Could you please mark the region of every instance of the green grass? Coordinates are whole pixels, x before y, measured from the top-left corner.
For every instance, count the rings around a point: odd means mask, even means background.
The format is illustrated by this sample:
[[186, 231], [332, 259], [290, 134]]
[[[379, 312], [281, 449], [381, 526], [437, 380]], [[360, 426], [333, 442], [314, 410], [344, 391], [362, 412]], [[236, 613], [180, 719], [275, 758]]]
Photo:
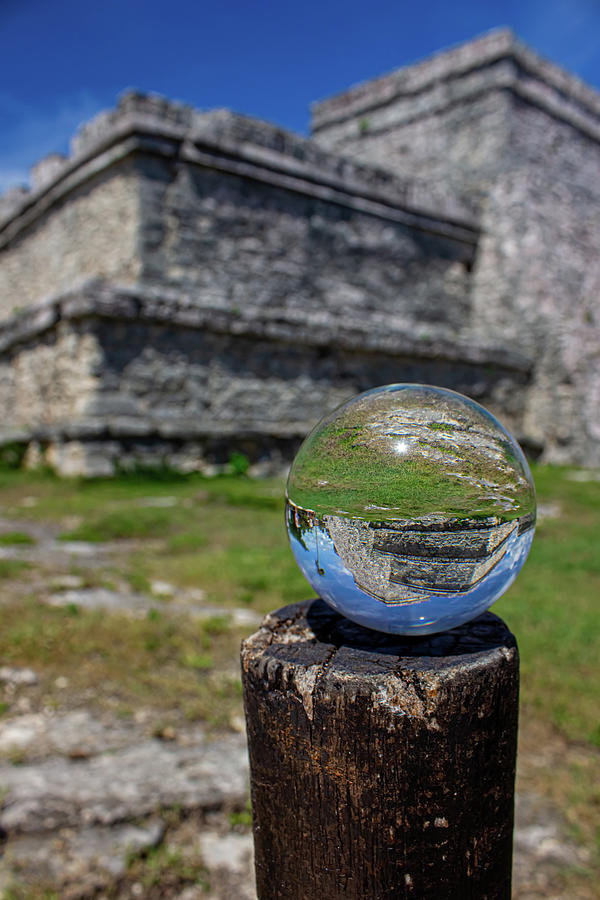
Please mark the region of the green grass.
[[199, 531], [192, 531], [190, 532], [182, 532], [173, 536], [168, 540], [167, 548], [171, 553], [194, 552], [199, 550], [207, 544], [207, 537]]
[[177, 527], [178, 519], [186, 519], [185, 511], [181, 511], [179, 516], [174, 515], [172, 508], [151, 508], [116, 509], [108, 513], [97, 515], [76, 528], [61, 535], [61, 540], [78, 541], [102, 542], [123, 539], [133, 539], [156, 538], [164, 537]]
[[[128, 475], [111, 481], [60, 481], [50, 475], [0, 471], [0, 491], [6, 514], [56, 523], [77, 515], [82, 523], [64, 533], [85, 540], [138, 539], [123, 564], [111, 563], [113, 569], [95, 573], [96, 579], [121, 577], [136, 589], [148, 593], [151, 580], [167, 581], [179, 588], [202, 588], [205, 602], [224, 608], [242, 605], [261, 613], [311, 595], [289, 552], [283, 524], [283, 482], [276, 480], [256, 481], [243, 477], [224, 477]], [[529, 560], [513, 587], [494, 607], [518, 636], [522, 661], [522, 696], [524, 708], [559, 728], [572, 739], [600, 742], [596, 706], [600, 654], [596, 608], [600, 593], [600, 483], [569, 481], [569, 469], [535, 466], [534, 471], [540, 504], [558, 504], [562, 515], [540, 522]], [[52, 664], [52, 655], [57, 653], [63, 667], [86, 669], [85, 646], [96, 660], [103, 658], [103, 674], [109, 678], [121, 655], [127, 660], [129, 641], [138, 661], [124, 680], [128, 685], [153, 683], [152, 661], [162, 663], [169, 647], [169, 677], [178, 678], [177, 672], [210, 672], [220, 658], [211, 643], [230, 640], [212, 623], [205, 624], [203, 637], [194, 625], [182, 646], [184, 626], [171, 624], [166, 618], [141, 623], [125, 620], [116, 627], [113, 619], [79, 610], [78, 614], [21, 604], [6, 610], [0, 641], [0, 655], [16, 664]], [[27, 563], [0, 559], [0, 578], [28, 578]], [[165, 507], [139, 506], [141, 498], [173, 496], [176, 504]], [[19, 503], [24, 496], [35, 496], [36, 506], [25, 509]], [[65, 628], [62, 650], [56, 635]], [[137, 658], [138, 646], [150, 649]], [[228, 644], [235, 657], [235, 639]]]
[[0, 535], [0, 546], [23, 545], [32, 545], [36, 543], [35, 539], [30, 535], [24, 532], [18, 531], [11, 531]]
[[209, 884], [206, 870], [199, 857], [188, 859], [182, 850], [170, 847], [167, 842], [155, 847], [129, 859], [129, 876], [148, 890], [159, 886], [163, 889], [169, 885], [179, 889], [187, 885], [198, 885], [208, 892]]
[[600, 673], [600, 630], [598, 626], [598, 603], [600, 592], [600, 482], [581, 483], [568, 480], [568, 469], [534, 467], [539, 503], [560, 505], [561, 517], [544, 519], [539, 523], [529, 559], [514, 585], [492, 609], [505, 619], [518, 638], [521, 656], [522, 698], [526, 708], [556, 725], [572, 740], [588, 740], [600, 746], [600, 726], [598, 722], [598, 677]]
[[0, 639], [0, 653], [4, 664], [33, 666], [49, 680], [66, 673], [73, 691], [97, 689], [97, 700], [102, 704], [106, 699], [122, 708], [135, 708], [148, 704], [157, 710], [182, 712], [188, 719], [203, 719], [214, 725], [227, 725], [229, 717], [239, 706], [240, 687], [238, 678], [231, 678], [229, 661], [236, 656], [242, 631], [232, 627], [225, 618], [194, 622], [178, 617], [172, 618], [153, 610], [143, 619], [80, 609], [75, 615], [72, 609], [48, 607], [31, 598], [25, 601], [6, 604], [3, 609], [3, 627]]
[[[203, 621], [180, 615], [154, 610], [142, 619], [77, 608], [53, 608], [39, 602], [39, 579], [46, 574], [50, 583], [55, 572], [15, 560], [0, 560], [3, 595], [0, 658], [5, 665], [32, 667], [40, 676], [39, 704], [60, 707], [67, 692], [126, 718], [141, 707], [152, 710], [163, 730], [182, 720], [200, 720], [215, 728], [226, 727], [241, 713], [241, 685], [236, 673], [240, 637], [252, 629], [232, 627], [227, 608], [241, 605], [260, 613], [313, 595], [296, 566], [286, 541], [283, 513], [284, 483], [280, 480], [254, 481], [244, 477], [184, 477], [145, 473], [103, 481], [59, 480], [49, 474], [0, 470], [0, 496], [5, 516], [58, 526], [70, 537], [94, 541], [135, 538], [137, 542], [96, 569], [77, 568], [86, 584], [125, 583], [146, 594], [153, 580], [167, 581], [177, 588], [202, 588], [205, 602], [221, 608], [224, 613]], [[575, 747], [576, 754], [585, 748], [581, 772], [565, 761], [564, 771], [545, 774], [541, 788], [565, 810], [575, 836], [588, 841], [598, 819], [598, 754], [592, 748], [600, 743], [597, 709], [600, 654], [597, 604], [600, 591], [600, 483], [569, 481], [569, 469], [535, 466], [539, 504], [558, 506], [561, 516], [540, 521], [529, 560], [512, 588], [494, 607], [518, 637], [522, 666], [521, 723], [540, 723], [541, 734], [552, 735], [557, 728]], [[132, 858], [129, 876], [151, 886], [178, 869], [180, 881], [192, 883], [203, 878], [201, 859], [190, 865], [160, 852]], [[49, 892], [23, 893], [15, 886], [10, 894], [15, 900], [56, 896]], [[142, 506], [139, 501], [168, 496], [176, 498], [173, 506]], [[53, 684], [58, 675], [69, 678], [69, 692], [54, 691]], [[230, 824], [248, 826], [249, 812], [244, 812]], [[29, 598], [21, 596], [29, 578], [32, 586]], [[35, 506], [21, 504], [24, 497], [35, 497]], [[0, 713], [13, 714], [6, 703]], [[36, 688], [28, 688], [29, 696], [36, 698]], [[67, 519], [79, 519], [76, 529]]]
[[436, 431], [441, 431], [451, 433], [453, 429], [451, 425], [441, 422], [431, 422], [426, 426], [430, 429]]
[[[428, 513], [460, 518], [499, 516], [506, 520], [529, 512], [530, 502], [529, 491], [521, 467], [507, 441], [501, 439], [491, 430], [488, 436], [504, 459], [515, 469], [507, 475], [506, 465], [498, 465], [496, 459], [475, 444], [462, 446], [461, 477], [455, 477], [455, 464], [447, 469], [437, 460], [419, 452], [398, 453], [391, 437], [377, 436], [370, 427], [354, 422], [357, 413], [347, 412], [345, 418], [328, 424], [308, 438], [297, 455], [288, 484], [289, 497], [294, 504], [320, 514], [342, 514], [376, 520], [384, 514], [400, 517], [418, 517]], [[437, 432], [451, 433], [454, 426], [434, 421], [427, 426], [433, 433], [430, 446], [438, 446]], [[478, 482], [483, 478], [500, 486], [483, 497]], [[511, 509], [506, 508], [507, 498], [511, 499]]]
[[6, 559], [0, 559], [0, 579], [11, 579], [16, 577], [21, 574], [24, 570], [31, 568], [30, 562]]

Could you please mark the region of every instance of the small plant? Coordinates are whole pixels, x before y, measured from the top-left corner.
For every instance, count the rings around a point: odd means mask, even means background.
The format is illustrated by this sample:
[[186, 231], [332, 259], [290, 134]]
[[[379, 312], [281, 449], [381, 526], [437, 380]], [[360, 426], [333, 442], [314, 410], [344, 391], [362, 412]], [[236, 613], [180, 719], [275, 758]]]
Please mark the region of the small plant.
[[251, 574], [246, 575], [239, 579], [242, 587], [251, 592], [267, 590], [270, 583], [270, 576], [264, 573], [257, 571]]
[[11, 531], [0, 535], [0, 545], [6, 546], [15, 545], [32, 545], [36, 543], [35, 539], [25, 532], [17, 531]]
[[10, 752], [8, 757], [10, 762], [13, 766], [19, 766], [24, 764], [26, 759], [26, 754], [24, 749], [14, 747]]
[[30, 567], [29, 563], [25, 561], [5, 559], [0, 559], [0, 579], [9, 579], [17, 576]]
[[247, 474], [250, 464], [250, 462], [246, 454], [236, 451], [231, 453], [229, 460], [229, 467], [231, 474], [238, 476], [242, 476]]
[[454, 426], [448, 423], [438, 422], [430, 422], [427, 426], [430, 430], [447, 432], [451, 434], [454, 430]]
[[168, 550], [174, 553], [179, 553], [192, 552], [202, 548], [207, 544], [207, 540], [206, 536], [196, 531], [197, 532], [184, 532], [176, 535], [169, 539], [167, 546]]
[[93, 520], [84, 522], [76, 528], [61, 535], [60, 540], [98, 542], [125, 539], [137, 539], [161, 537], [171, 528], [176, 512], [170, 508], [158, 508], [151, 507], [138, 509], [120, 509], [98, 516]]
[[131, 568], [127, 574], [127, 579], [131, 587], [135, 592], [140, 593], [147, 594], [151, 593], [151, 588], [149, 580], [143, 572], [137, 568]]
[[0, 446], [0, 467], [12, 469], [17, 469], [21, 468], [27, 447], [26, 443], [16, 442], [9, 442]]
[[229, 823], [232, 828], [239, 827], [252, 827], [252, 811], [250, 798], [248, 799], [243, 810], [232, 811], [228, 817]]
[[231, 624], [229, 616], [225, 615], [216, 615], [207, 617], [202, 624], [202, 629], [205, 634], [212, 636], [216, 636], [226, 634], [230, 629]]
[[[139, 853], [132, 851], [128, 856], [127, 861], [130, 877], [141, 882], [146, 890], [169, 885], [179, 888], [185, 884], [198, 886], [208, 893], [209, 885], [206, 876], [206, 871], [200, 859], [193, 856], [189, 857], [180, 850], [162, 843], [161, 845]], [[151, 896], [158, 896], [155, 892]]]
[[183, 658], [183, 663], [186, 667], [196, 669], [201, 671], [205, 671], [213, 667], [213, 657], [208, 653], [203, 654], [193, 653], [186, 653]]
[[359, 122], [359, 133], [361, 136], [366, 135], [370, 128], [370, 122], [368, 118], [362, 118]]

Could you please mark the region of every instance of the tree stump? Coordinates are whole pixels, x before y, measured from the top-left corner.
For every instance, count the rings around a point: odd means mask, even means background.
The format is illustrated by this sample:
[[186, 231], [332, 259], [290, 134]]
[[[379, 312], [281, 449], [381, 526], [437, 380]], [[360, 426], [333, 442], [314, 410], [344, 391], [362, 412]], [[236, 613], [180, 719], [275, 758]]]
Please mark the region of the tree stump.
[[387, 635], [361, 628], [340, 616], [319, 599], [289, 606], [267, 616], [260, 630], [242, 644], [242, 672], [249, 745], [258, 897], [262, 900], [308, 900], [414, 898], [433, 900], [506, 900], [510, 897], [518, 696], [518, 653], [515, 639], [500, 618], [490, 613], [442, 634], [418, 638]]

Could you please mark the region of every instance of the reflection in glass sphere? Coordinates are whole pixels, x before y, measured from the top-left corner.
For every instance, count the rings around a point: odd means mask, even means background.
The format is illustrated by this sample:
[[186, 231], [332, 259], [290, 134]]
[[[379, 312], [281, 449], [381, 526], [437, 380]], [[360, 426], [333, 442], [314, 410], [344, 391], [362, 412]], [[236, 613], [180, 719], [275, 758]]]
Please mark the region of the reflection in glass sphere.
[[487, 410], [459, 393], [423, 385], [397, 384], [377, 388], [354, 398], [323, 419], [304, 441], [291, 467], [287, 487], [286, 519], [291, 547], [299, 567], [315, 591], [337, 611], [363, 626], [390, 633], [426, 635], [452, 628], [481, 614], [507, 590], [525, 561], [533, 539], [536, 514], [534, 484], [526, 460], [517, 443]]

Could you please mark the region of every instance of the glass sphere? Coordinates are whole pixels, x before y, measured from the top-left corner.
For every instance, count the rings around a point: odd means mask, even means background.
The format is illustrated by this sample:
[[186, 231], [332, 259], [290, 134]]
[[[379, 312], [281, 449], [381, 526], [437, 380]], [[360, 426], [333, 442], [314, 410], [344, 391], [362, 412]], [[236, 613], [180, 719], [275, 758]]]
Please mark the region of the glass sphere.
[[449, 390], [422, 385], [396, 384], [370, 390], [349, 401], [324, 418], [306, 438], [292, 464], [286, 490], [286, 519], [291, 547], [300, 569], [316, 593], [340, 613], [363, 626], [388, 633], [420, 635], [442, 631], [464, 623], [485, 611], [507, 590], [524, 563], [532, 543], [536, 516], [535, 493], [532, 476], [520, 447], [495, 417], [471, 399]]

